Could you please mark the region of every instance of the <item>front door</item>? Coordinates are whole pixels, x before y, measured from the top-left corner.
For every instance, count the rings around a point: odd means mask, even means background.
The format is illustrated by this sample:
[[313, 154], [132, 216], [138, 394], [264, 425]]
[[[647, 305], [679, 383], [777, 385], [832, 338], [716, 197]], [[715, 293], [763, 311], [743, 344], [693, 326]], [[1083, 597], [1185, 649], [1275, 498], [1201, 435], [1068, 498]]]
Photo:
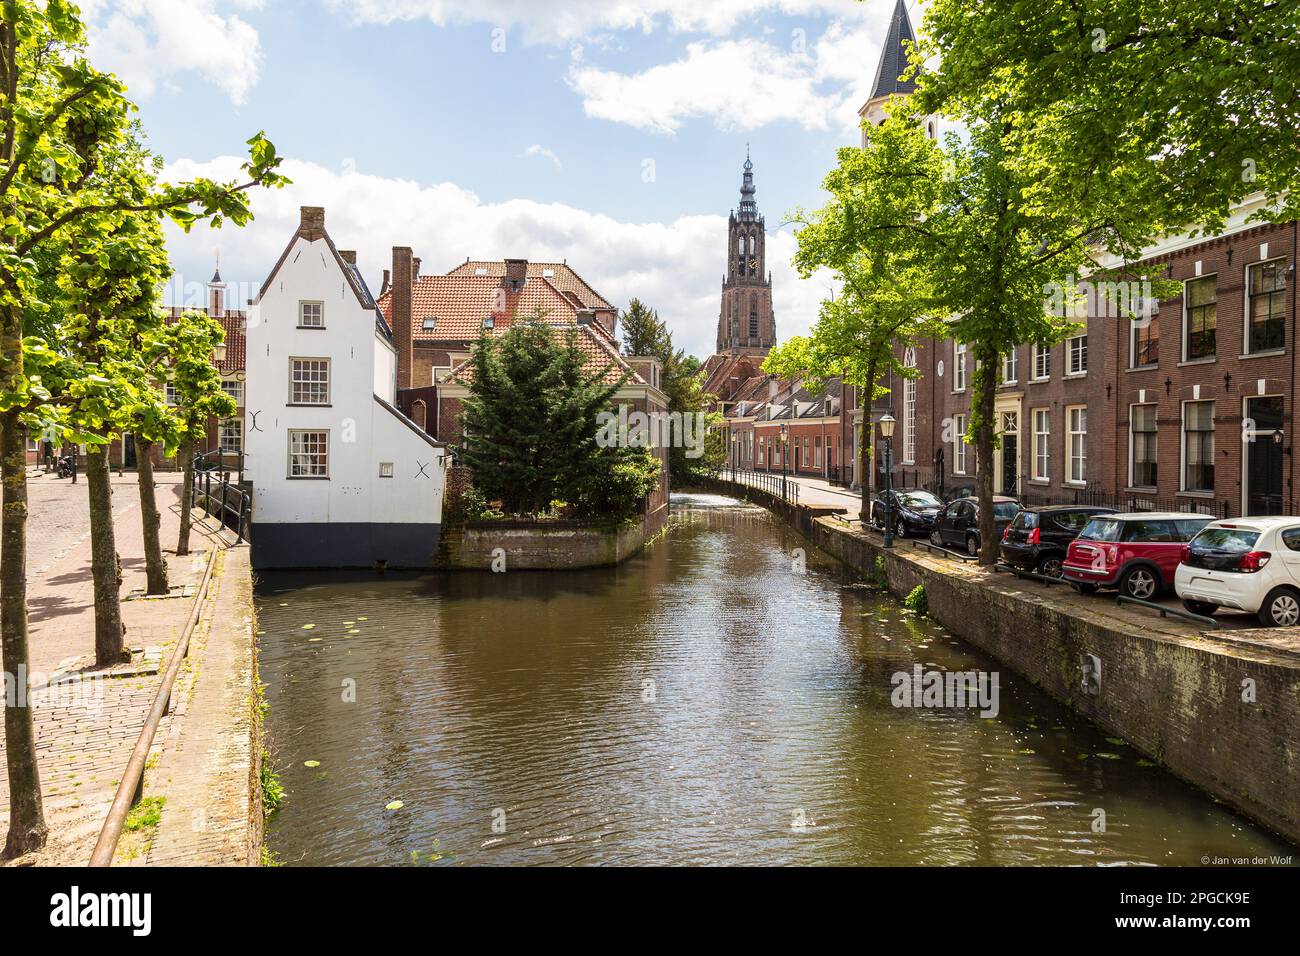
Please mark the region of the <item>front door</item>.
[[1019, 431], [1019, 408], [1015, 407], [1005, 407], [997, 411], [1000, 442], [995, 455], [995, 484], [996, 492], [1003, 495], [1014, 496], [1018, 493], [1019, 455], [1018, 443]]
[[1244, 514], [1249, 515], [1278, 515], [1283, 513], [1283, 407], [1283, 399], [1279, 396], [1247, 399], [1246, 407], [1246, 465], [1245, 469], [1246, 489]]

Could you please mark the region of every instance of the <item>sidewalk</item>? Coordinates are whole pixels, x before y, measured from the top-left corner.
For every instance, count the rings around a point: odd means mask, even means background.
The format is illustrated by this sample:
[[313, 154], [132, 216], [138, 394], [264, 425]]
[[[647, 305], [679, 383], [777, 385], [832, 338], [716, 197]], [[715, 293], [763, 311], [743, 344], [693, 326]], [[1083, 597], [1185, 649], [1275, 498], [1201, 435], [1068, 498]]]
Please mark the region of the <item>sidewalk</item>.
[[[193, 554], [181, 559], [173, 554], [179, 525], [179, 475], [158, 475], [158, 498], [162, 519], [161, 533], [175, 598], [122, 601], [127, 646], [155, 649], [150, 664], [134, 675], [59, 687], [59, 700], [51, 700], [47, 692], [34, 692], [37, 749], [50, 841], [36, 861], [42, 864], [85, 865], [158, 687], [160, 660], [177, 641], [193, 608], [193, 593], [203, 574], [213, 542], [197, 526], [192, 536]], [[48, 475], [29, 479], [29, 550], [28, 596], [32, 681], [38, 688], [54, 670], [80, 667], [93, 662], [94, 623], [88, 507], [84, 475], [75, 485]], [[135, 474], [112, 478], [114, 526], [123, 568], [122, 598], [145, 587], [143, 536]], [[7, 775], [0, 768], [0, 829], [7, 829], [9, 809]], [[0, 726], [0, 763], [3, 767], [3, 730]]]
[[[835, 486], [825, 479], [792, 475], [786, 476], [785, 481], [799, 486], [798, 504], [819, 508], [826, 507], [840, 509], [849, 515], [856, 517], [861, 510], [861, 498], [860, 494], [841, 487]], [[757, 484], [746, 480], [744, 475], [738, 473], [737, 480], [758, 488]], [[782, 476], [779, 471], [765, 473], [779, 480]], [[724, 470], [723, 476], [728, 477], [730, 473]]]

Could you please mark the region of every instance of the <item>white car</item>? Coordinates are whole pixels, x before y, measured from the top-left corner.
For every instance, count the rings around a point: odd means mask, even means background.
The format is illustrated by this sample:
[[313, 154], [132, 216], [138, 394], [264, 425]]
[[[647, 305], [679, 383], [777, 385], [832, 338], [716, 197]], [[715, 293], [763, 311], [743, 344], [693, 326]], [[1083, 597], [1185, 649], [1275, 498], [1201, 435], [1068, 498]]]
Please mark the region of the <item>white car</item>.
[[1256, 614], [1264, 626], [1300, 626], [1300, 517], [1287, 517], [1252, 517], [1215, 521], [1200, 531], [1184, 549], [1175, 577], [1175, 589], [1185, 608], [1193, 613], [1208, 615], [1221, 608], [1230, 608]]

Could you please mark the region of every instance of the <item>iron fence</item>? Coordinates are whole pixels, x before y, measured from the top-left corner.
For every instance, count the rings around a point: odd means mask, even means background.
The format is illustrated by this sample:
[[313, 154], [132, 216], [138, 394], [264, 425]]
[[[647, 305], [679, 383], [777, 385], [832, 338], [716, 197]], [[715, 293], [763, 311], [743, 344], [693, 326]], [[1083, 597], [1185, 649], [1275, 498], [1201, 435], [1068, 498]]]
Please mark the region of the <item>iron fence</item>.
[[731, 468], [726, 473], [732, 483], [743, 484], [762, 490], [787, 503], [797, 505], [799, 500], [799, 483], [789, 476], [778, 472], [755, 471]]
[[[245, 489], [231, 480], [231, 472], [211, 464], [205, 467], [203, 463], [215, 453], [207, 452], [195, 456], [195, 473], [190, 507], [203, 507], [205, 515], [215, 518], [223, 525], [236, 533], [238, 541], [242, 543], [248, 536], [248, 522], [251, 515], [251, 497]], [[243, 460], [242, 453], [239, 457], [239, 472], [242, 477]]]

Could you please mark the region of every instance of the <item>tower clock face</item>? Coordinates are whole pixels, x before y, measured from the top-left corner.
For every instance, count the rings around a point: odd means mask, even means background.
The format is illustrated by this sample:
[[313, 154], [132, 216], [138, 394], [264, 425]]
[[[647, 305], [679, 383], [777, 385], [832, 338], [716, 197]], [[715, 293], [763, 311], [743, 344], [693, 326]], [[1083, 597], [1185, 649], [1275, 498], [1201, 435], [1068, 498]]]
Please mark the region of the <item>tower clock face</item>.
[[751, 258], [749, 261], [749, 269], [751, 273], [756, 273], [758, 269], [758, 260], [755, 258]]

